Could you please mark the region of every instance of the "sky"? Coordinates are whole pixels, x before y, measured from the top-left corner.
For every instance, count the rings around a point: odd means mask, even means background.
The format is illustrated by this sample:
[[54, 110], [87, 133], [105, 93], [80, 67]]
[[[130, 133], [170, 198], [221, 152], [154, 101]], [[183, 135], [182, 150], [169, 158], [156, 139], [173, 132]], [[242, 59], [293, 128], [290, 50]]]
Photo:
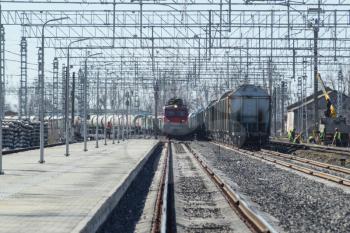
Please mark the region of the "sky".
[[[20, 50], [21, 28], [18, 26], [5, 26], [6, 39], [5, 43], [6, 49], [6, 82], [7, 90], [15, 90], [19, 88], [20, 68], [20, 55], [19, 57]], [[46, 9], [59, 10], [57, 9], [67, 10], [80, 9], [78, 10], [101, 9], [111, 9], [112, 5], [67, 4], [25, 4], [3, 3], [1, 5], [3, 10], [35, 10]], [[37, 57], [38, 45], [36, 39], [30, 39], [28, 47], [28, 74], [29, 82], [32, 82], [37, 76], [37, 69], [38, 67], [37, 62], [38, 58]], [[54, 49], [45, 49], [45, 78], [52, 78], [52, 61], [55, 55]], [[13, 93], [10, 97], [7, 98], [7, 103], [10, 103], [14, 108], [18, 103], [17, 94]], [[254, 9], [258, 10], [269, 9], [277, 9], [280, 7], [268, 6], [270, 7], [254, 6], [248, 6], [244, 9]], [[151, 10], [172, 9], [168, 6], [152, 6]], [[128, 5], [124, 6], [117, 5], [117, 10], [124, 10], [122, 9], [130, 10], [132, 6]], [[180, 10], [185, 10], [184, 6], [173, 6]], [[196, 10], [203, 8], [203, 6], [196, 6]], [[78, 67], [73, 67], [73, 72], [77, 70]], [[136, 5], [134, 9], [139, 10], [138, 5]], [[237, 0], [231, 2], [243, 2]], [[191, 9], [190, 5], [187, 9]], [[218, 9], [218, 5], [214, 8]], [[237, 6], [233, 6], [233, 8], [237, 8]], [[313, 83], [309, 82], [310, 86]], [[347, 3], [350, 1], [343, 1]]]

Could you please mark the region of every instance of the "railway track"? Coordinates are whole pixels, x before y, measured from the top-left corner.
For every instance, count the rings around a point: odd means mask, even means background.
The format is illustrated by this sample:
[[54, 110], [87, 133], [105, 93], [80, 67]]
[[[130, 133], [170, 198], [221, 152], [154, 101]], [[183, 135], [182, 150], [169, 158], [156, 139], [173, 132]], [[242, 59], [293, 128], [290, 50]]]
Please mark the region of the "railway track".
[[297, 161], [298, 162], [307, 164], [318, 167], [323, 169], [327, 169], [333, 171], [341, 173], [348, 175], [350, 175], [350, 169], [348, 168], [343, 167], [325, 163], [320, 162], [308, 159], [303, 158], [296, 156], [284, 154], [279, 152], [262, 149], [261, 151], [265, 154], [269, 154], [286, 159], [293, 161]]
[[169, 214], [169, 192], [168, 194], [169, 186], [169, 165], [170, 143], [165, 142], [165, 146], [164, 148], [165, 152], [165, 156], [166, 156], [164, 165], [162, 169], [161, 177], [160, 179], [158, 192], [156, 202], [155, 211], [151, 232], [154, 233], [163, 233], [167, 232], [169, 223], [170, 222], [168, 218]]
[[[219, 143], [215, 142], [214, 144], [221, 146], [240, 154], [255, 157], [296, 171], [312, 176], [336, 183], [340, 185], [350, 187], [350, 180], [341, 175], [340, 174], [350, 175], [350, 169], [345, 168], [338, 166], [328, 164], [301, 158], [294, 156], [290, 156], [280, 153], [272, 151], [267, 150], [257, 151], [252, 151], [241, 149], [233, 148], [232, 146]], [[310, 165], [316, 167], [321, 168], [326, 171], [320, 171], [310, 167]], [[331, 172], [335, 172], [339, 173], [339, 175], [330, 174]]]
[[204, 161], [201, 157], [201, 155], [196, 152], [187, 144], [175, 142], [168, 142], [166, 147], [167, 153], [167, 161], [164, 166], [158, 194], [155, 218], [152, 232], [204, 232], [208, 231], [213, 232], [238, 232], [242, 233], [247, 232], [276, 232], [265, 220], [256, 213], [241, 199], [239, 195], [232, 190]]
[[350, 232], [348, 211], [349, 209], [349, 188], [344, 186], [327, 181], [298, 172], [251, 156], [244, 153], [240, 153], [224, 147], [217, 144], [203, 141], [192, 141], [191, 146], [201, 153], [207, 163], [215, 167], [215, 171], [220, 172], [231, 187], [243, 194], [251, 202], [256, 204], [257, 210], [263, 211], [264, 215], [275, 228], [282, 232], [311, 232], [315, 233], [324, 232]]
[[294, 151], [298, 149], [306, 149], [319, 152], [324, 152], [338, 154], [336, 155], [349, 156], [350, 158], [350, 149], [331, 146], [326, 146], [304, 143], [297, 144], [278, 140], [273, 140], [269, 141], [272, 142], [267, 146], [270, 148], [279, 149], [284, 148], [284, 149], [288, 148], [288, 151]]

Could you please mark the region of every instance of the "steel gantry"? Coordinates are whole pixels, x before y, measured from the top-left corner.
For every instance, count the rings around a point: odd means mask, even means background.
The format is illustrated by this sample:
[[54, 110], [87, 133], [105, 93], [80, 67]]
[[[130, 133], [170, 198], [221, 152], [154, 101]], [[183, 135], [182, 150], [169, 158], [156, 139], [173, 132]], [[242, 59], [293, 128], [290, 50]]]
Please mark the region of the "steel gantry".
[[[253, 83], [266, 87], [275, 98], [274, 113], [277, 128], [284, 123], [283, 116], [285, 105], [297, 99], [300, 82], [297, 77], [303, 77], [304, 83], [302, 97], [314, 93], [318, 87], [311, 72], [321, 72], [328, 82], [337, 81], [337, 76], [332, 74], [337, 69], [342, 69], [344, 74], [348, 74], [350, 40], [349, 38], [350, 12], [343, 7], [350, 6], [350, 0], [336, 1], [325, 0], [281, 1], [225, 0], [221, 1], [199, 0], [129, 1], [111, 0], [91, 1], [67, 0], [13, 0], [2, 1], [1, 22], [5, 27], [20, 26], [22, 30], [20, 87], [19, 108], [20, 116], [29, 115], [26, 111], [29, 100], [25, 91], [32, 85], [29, 77], [36, 77], [28, 69], [28, 62], [33, 56], [29, 48], [25, 49], [23, 40], [27, 40], [26, 46], [31, 48], [40, 46], [42, 33], [41, 28], [46, 21], [57, 18], [66, 18], [67, 20], [55, 22], [45, 29], [44, 47], [57, 58], [54, 62], [52, 81], [47, 80], [45, 87], [53, 91], [48, 97], [52, 106], [45, 105], [46, 112], [53, 116], [62, 115], [62, 109], [58, 110], [67, 99], [76, 100], [75, 106], [66, 107], [66, 112], [74, 110], [82, 116], [84, 78], [88, 76], [78, 69], [89, 69], [87, 106], [94, 106], [97, 68], [101, 77], [106, 74], [98, 67], [101, 62], [113, 62], [108, 68], [109, 72], [114, 72], [116, 80], [123, 80], [123, 90], [119, 84], [120, 93], [134, 92], [145, 97], [139, 106], [149, 106], [151, 102], [147, 99], [154, 95], [154, 83], [159, 83], [159, 105], [163, 104], [170, 95], [185, 95], [194, 109], [201, 106], [198, 99], [216, 98], [227, 89], [234, 88], [245, 83]], [[72, 80], [66, 77], [71, 68], [78, 74], [75, 96], [62, 95], [73, 87]], [[67, 60], [67, 48], [72, 41], [81, 40], [70, 47], [70, 67], [63, 67], [63, 75], [58, 75], [58, 65]], [[85, 66], [83, 61], [88, 51], [95, 53], [104, 53], [101, 57], [89, 60]], [[315, 117], [317, 117], [318, 104], [315, 100]], [[313, 84], [313, 88], [306, 88]], [[350, 85], [344, 85], [347, 89]]]

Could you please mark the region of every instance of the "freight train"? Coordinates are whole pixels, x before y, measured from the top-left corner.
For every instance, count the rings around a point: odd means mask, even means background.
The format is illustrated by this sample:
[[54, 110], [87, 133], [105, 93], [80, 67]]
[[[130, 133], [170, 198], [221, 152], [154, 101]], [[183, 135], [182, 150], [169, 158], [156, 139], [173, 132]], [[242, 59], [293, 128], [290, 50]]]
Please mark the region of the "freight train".
[[251, 85], [244, 85], [233, 91], [229, 91], [225, 93], [218, 99], [213, 101], [205, 108], [191, 114], [189, 118], [189, 127], [195, 135], [211, 138], [211, 139], [233, 144], [239, 147], [250, 145], [261, 145], [268, 142], [270, 134], [271, 110], [271, 99], [268, 93], [263, 89], [257, 86]]
[[[120, 137], [128, 131], [132, 134], [140, 134], [151, 133], [153, 130], [153, 122], [154, 116], [146, 114], [145, 115], [141, 114], [134, 115], [130, 113], [127, 118], [126, 115], [110, 114], [105, 115], [92, 115], [88, 116], [87, 123], [87, 130], [89, 138], [94, 138], [96, 135], [96, 127], [98, 130], [98, 135], [103, 138], [104, 134], [104, 128], [106, 127], [110, 130], [112, 130], [107, 127], [113, 127], [114, 125], [116, 137], [118, 133], [119, 137]], [[54, 118], [48, 117], [44, 121], [48, 123], [49, 141], [51, 143], [56, 143], [64, 140], [65, 132], [64, 130], [65, 126], [65, 122], [63, 117]], [[74, 116], [73, 126], [74, 138], [79, 141], [83, 139], [83, 119], [79, 116]], [[38, 119], [32, 119], [35, 123]]]

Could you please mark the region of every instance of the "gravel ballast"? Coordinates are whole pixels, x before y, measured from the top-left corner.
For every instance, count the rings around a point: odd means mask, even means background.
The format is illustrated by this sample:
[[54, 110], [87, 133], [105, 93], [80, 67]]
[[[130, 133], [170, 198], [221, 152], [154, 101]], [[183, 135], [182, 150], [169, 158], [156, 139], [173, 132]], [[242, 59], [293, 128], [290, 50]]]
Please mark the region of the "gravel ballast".
[[189, 152], [186, 152], [180, 144], [175, 144], [173, 152], [177, 151], [178, 153], [173, 154], [174, 187], [175, 203], [174, 202], [176, 217], [176, 232], [193, 233], [203, 233], [207, 232], [216, 233], [231, 233], [235, 232], [240, 233], [246, 233], [251, 232], [243, 222], [233, 211], [221, 193], [205, 172], [201, 168], [199, 164]]
[[145, 204], [149, 191], [152, 181], [157, 170], [157, 165], [159, 161], [162, 148], [158, 147], [148, 160], [142, 169], [128, 188], [124, 195], [119, 202], [107, 219], [97, 232], [98, 233], [112, 233], [110, 232], [130, 233], [135, 232], [137, 223], [139, 222], [143, 212]]
[[286, 232], [300, 233], [303, 232], [350, 232], [350, 194], [343, 191], [341, 188], [333, 187], [327, 185], [275, 166], [254, 158], [241, 155], [229, 150], [222, 148], [219, 150], [217, 146], [207, 142], [197, 142], [190, 145], [201, 154], [214, 170], [218, 171], [232, 188], [247, 196], [252, 202], [256, 203], [259, 210], [265, 212], [279, 220], [278, 225]]

